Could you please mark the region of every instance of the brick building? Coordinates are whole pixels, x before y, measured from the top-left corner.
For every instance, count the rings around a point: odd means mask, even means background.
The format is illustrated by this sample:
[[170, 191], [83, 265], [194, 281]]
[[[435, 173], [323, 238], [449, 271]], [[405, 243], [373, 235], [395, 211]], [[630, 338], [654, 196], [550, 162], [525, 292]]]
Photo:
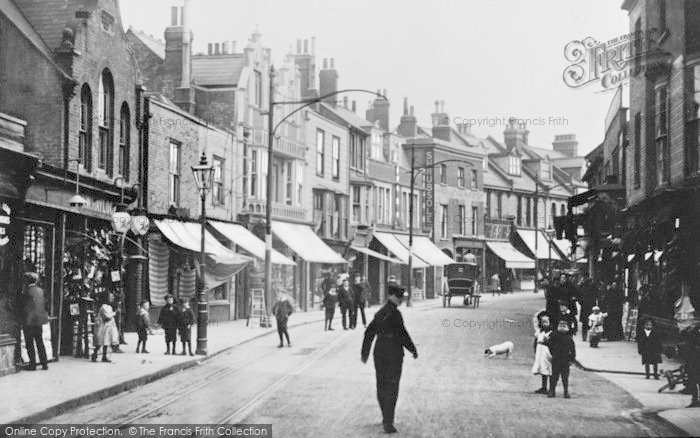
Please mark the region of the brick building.
[[698, 217], [697, 189], [700, 106], [700, 4], [691, 1], [679, 2], [640, 0], [625, 0], [621, 6], [629, 15], [630, 31], [641, 36], [633, 42], [634, 58], [630, 63], [629, 145], [627, 149], [626, 182], [627, 204], [622, 244], [626, 255], [635, 259], [629, 268], [640, 284], [650, 286], [639, 291], [639, 314], [653, 316], [665, 331], [676, 334], [686, 321], [679, 315], [674, 315], [674, 304], [689, 300], [697, 309], [700, 304], [697, 283], [699, 253], [697, 237]]
[[22, 233], [24, 269], [38, 271], [50, 305], [52, 348], [54, 353], [84, 355], [91, 344], [88, 315], [91, 309], [86, 297], [98, 300], [105, 298], [108, 292], [115, 292], [122, 303], [120, 317], [129, 320], [135, 313], [140, 295], [139, 270], [141, 266], [137, 261], [121, 260], [115, 246], [119, 244], [110, 223], [117, 204], [135, 202], [140, 181], [139, 166], [140, 161], [139, 138], [136, 117], [140, 110], [138, 69], [122, 28], [117, 1], [46, 1], [19, 0], [2, 3], [2, 48], [0, 110], [25, 121], [25, 150], [40, 157], [41, 166], [27, 191], [24, 204], [17, 216], [23, 227]]

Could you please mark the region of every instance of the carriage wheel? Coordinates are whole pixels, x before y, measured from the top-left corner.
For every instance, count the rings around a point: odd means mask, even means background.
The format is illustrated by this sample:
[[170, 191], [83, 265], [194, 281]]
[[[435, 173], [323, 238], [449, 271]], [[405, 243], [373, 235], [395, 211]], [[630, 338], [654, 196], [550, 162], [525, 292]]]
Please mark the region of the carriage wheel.
[[446, 307], [447, 303], [447, 298], [446, 294], [443, 294], [443, 307]]

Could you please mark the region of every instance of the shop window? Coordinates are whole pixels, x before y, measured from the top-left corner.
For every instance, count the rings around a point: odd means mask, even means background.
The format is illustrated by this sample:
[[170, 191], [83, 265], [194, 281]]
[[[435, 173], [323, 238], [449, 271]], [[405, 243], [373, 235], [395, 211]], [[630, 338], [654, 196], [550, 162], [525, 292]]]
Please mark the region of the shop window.
[[209, 290], [209, 301], [228, 301], [228, 286], [227, 282]]

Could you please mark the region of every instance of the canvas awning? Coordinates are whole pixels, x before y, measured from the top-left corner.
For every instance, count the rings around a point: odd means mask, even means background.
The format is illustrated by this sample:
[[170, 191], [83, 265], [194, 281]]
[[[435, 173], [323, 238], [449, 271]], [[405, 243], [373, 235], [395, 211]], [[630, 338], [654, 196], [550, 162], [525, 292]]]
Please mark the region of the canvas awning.
[[351, 249], [365, 254], [372, 257], [392, 263], [397, 264], [405, 264], [404, 262], [396, 258], [390, 257], [377, 252], [365, 247], [360, 246], [356, 246], [352, 245]]
[[499, 258], [505, 262], [506, 268], [513, 269], [534, 269], [535, 265], [534, 260], [530, 258], [516, 249], [508, 242], [503, 242], [500, 241], [496, 242], [486, 242], [487, 247]]
[[[209, 289], [214, 288], [224, 283], [234, 275], [244, 268], [251, 258], [236, 253], [228, 249], [213, 236], [205, 230], [205, 246], [204, 251], [206, 255], [205, 268], [205, 287]], [[201, 227], [199, 223], [185, 222], [170, 219], [168, 220], [154, 220], [154, 223], [168, 241], [181, 248], [196, 253], [201, 253]]]
[[[422, 236], [414, 236], [413, 241], [413, 247], [414, 255], [418, 255], [424, 261], [433, 266], [442, 266], [455, 263], [457, 262], [440, 250], [428, 237]], [[396, 234], [394, 235], [407, 249], [409, 245], [409, 235]]]
[[566, 258], [568, 260], [571, 255], [571, 241], [567, 239], [558, 239], [554, 238], [553, 237], [552, 242], [560, 251]]
[[347, 262], [343, 257], [328, 246], [321, 239], [309, 226], [304, 225], [273, 221], [272, 226], [273, 233], [298, 255], [307, 262], [329, 264], [346, 264]]
[[[541, 260], [545, 260], [550, 259], [549, 243], [545, 235], [541, 231], [536, 235], [534, 230], [517, 230], [518, 234], [532, 254], [536, 254], [536, 257]], [[554, 248], [551, 252], [551, 260], [560, 261], [561, 259]], [[537, 252], [535, 252], [535, 241], [537, 235]]]
[[[257, 258], [265, 260], [265, 243], [242, 225], [227, 223], [216, 221], [209, 221], [210, 225], [229, 240]], [[271, 255], [272, 264], [292, 266], [296, 266], [295, 262], [277, 251], [273, 249]]]
[[[406, 245], [405, 247], [395, 234], [384, 232], [374, 232], [373, 237], [377, 239], [389, 252], [404, 263], [408, 265], [409, 257], [409, 251]], [[425, 268], [431, 266], [414, 252], [413, 256], [412, 265], [413, 268]]]

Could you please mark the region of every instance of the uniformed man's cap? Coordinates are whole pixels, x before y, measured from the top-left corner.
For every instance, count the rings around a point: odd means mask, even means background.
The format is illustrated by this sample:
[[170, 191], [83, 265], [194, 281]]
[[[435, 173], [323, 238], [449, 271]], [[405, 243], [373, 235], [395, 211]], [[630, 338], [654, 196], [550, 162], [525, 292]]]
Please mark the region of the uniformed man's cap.
[[39, 275], [35, 272], [24, 272], [23, 276], [25, 283], [30, 284], [31, 284], [35, 283], [39, 281]]

